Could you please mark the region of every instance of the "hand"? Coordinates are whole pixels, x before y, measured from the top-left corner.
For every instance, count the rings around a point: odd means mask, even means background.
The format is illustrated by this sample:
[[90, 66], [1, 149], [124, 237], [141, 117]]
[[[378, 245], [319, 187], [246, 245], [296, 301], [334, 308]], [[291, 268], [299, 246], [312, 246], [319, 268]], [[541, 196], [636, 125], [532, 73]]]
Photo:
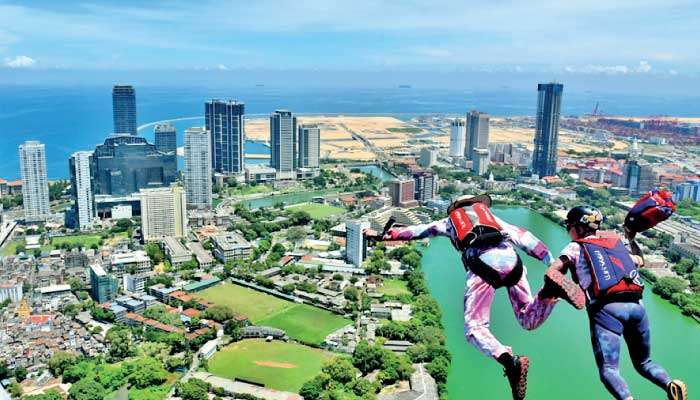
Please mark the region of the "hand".
[[390, 241], [395, 239], [398, 235], [398, 232], [394, 229], [390, 229], [382, 236], [382, 240]]
[[366, 237], [378, 237], [378, 232], [372, 229], [365, 229], [364, 232], [363, 232]]

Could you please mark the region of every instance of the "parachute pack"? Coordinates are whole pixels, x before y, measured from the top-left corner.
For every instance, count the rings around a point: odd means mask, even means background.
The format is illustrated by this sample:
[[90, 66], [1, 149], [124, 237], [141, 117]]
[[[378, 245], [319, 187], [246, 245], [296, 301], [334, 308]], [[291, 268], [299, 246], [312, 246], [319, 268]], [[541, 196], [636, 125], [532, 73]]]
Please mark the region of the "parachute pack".
[[629, 252], [622, 242], [618, 237], [598, 237], [594, 238], [582, 239], [577, 241], [582, 247], [587, 262], [590, 267], [592, 282], [589, 292], [592, 302], [617, 298], [623, 296], [634, 299], [642, 297], [644, 286], [635, 264]]
[[645, 231], [652, 228], [661, 222], [669, 218], [676, 211], [676, 206], [672, 198], [672, 193], [663, 189], [654, 189], [644, 194], [629, 211], [625, 219], [624, 225], [631, 231], [637, 233]]
[[470, 206], [471, 210], [469, 211], [462, 207], [454, 209], [449, 215], [449, 219], [455, 230], [456, 234], [456, 242], [454, 244], [460, 251], [470, 247], [483, 247], [492, 244], [500, 243], [503, 239], [502, 229], [489, 209], [484, 203], [476, 203]]

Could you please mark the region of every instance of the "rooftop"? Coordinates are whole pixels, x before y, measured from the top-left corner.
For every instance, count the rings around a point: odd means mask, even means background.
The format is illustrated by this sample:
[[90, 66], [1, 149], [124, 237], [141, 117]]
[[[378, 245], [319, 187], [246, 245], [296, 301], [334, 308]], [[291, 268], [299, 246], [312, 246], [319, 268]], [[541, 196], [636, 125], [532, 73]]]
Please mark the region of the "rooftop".
[[220, 248], [224, 251], [250, 247], [250, 243], [246, 240], [240, 234], [233, 232], [228, 232], [225, 234], [217, 235], [212, 238]]

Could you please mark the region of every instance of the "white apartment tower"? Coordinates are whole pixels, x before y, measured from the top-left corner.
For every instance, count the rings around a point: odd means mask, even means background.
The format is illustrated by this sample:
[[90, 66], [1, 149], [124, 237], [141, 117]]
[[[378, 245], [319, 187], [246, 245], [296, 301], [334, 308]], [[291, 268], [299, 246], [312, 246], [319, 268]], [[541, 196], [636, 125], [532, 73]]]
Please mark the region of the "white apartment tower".
[[74, 202], [74, 215], [77, 226], [80, 230], [83, 230], [92, 228], [92, 222], [95, 217], [94, 196], [92, 188], [91, 175], [91, 167], [92, 151], [79, 151], [72, 154], [69, 160], [69, 166], [71, 178], [71, 182], [72, 194]]
[[212, 207], [212, 182], [210, 133], [202, 127], [194, 127], [185, 130], [184, 143], [184, 178], [186, 194], [187, 207], [198, 209], [207, 209]]
[[464, 119], [459, 118], [455, 118], [451, 123], [451, 129], [450, 142], [449, 153], [450, 157], [457, 158], [463, 158], [465, 154], [466, 138], [466, 130], [465, 123]]
[[178, 238], [185, 237], [187, 232], [187, 224], [185, 192], [181, 186], [174, 185], [170, 187], [164, 188], [141, 189], [139, 193], [141, 208], [141, 219], [143, 239], [147, 242], [160, 240], [164, 237], [171, 236]]
[[356, 267], [361, 267], [366, 253], [366, 247], [364, 235], [364, 230], [370, 228], [370, 223], [367, 221], [358, 220], [354, 221], [348, 221], [346, 224], [346, 260]]
[[45, 145], [37, 141], [27, 141], [19, 146], [19, 154], [22, 183], [22, 189], [25, 218], [26, 222], [34, 222], [45, 221], [49, 215], [49, 193], [46, 166]]

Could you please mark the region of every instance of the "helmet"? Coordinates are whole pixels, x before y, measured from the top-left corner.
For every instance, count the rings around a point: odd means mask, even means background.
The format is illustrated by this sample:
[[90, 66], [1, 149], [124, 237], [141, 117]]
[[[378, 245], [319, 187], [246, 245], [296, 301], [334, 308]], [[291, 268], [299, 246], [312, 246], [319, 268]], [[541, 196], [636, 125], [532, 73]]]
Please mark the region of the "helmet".
[[587, 205], [583, 205], [572, 208], [567, 214], [566, 221], [567, 228], [570, 228], [576, 226], [580, 226], [595, 230], [599, 229], [601, 224], [603, 221], [603, 215], [597, 208]]

